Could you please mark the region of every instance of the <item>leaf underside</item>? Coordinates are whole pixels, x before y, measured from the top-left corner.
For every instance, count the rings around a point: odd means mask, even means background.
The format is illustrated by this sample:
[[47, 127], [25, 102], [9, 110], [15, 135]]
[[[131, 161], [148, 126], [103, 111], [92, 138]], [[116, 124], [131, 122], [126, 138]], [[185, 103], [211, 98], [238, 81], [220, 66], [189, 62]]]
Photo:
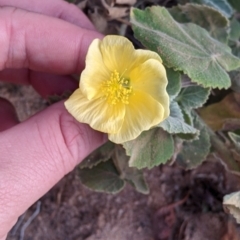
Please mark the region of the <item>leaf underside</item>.
[[179, 106], [176, 102], [172, 102], [170, 106], [170, 116], [158, 125], [158, 126], [162, 128], [166, 131], [172, 134], [181, 134], [179, 133], [186, 134], [198, 134], [198, 130], [186, 123], [185, 122], [182, 111], [181, 110]]

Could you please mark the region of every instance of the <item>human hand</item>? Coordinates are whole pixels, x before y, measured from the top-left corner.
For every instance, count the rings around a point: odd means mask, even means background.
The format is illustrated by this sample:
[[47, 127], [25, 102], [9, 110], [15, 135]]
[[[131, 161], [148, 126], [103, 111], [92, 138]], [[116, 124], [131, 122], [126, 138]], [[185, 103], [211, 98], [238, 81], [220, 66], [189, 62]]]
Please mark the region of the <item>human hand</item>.
[[[62, 102], [53, 105], [22, 123], [18, 123], [12, 104], [0, 98], [0, 218], [0, 240], [5, 239], [8, 232], [15, 223], [18, 217], [65, 175], [70, 171], [93, 150], [105, 142], [105, 136], [101, 133], [92, 130], [87, 125], [78, 123], [67, 113]], [[1, 48], [0, 61], [0, 79], [7, 81], [24, 84], [30, 84], [44, 97], [54, 94], [59, 94], [66, 90], [72, 90], [77, 87], [75, 82], [69, 74], [81, 72], [84, 66], [85, 56], [89, 45], [94, 38], [102, 36], [95, 32], [94, 28], [88, 20], [76, 7], [61, 0], [31, 0], [23, 0], [19, 1], [13, 0], [0, 0], [0, 44]]]

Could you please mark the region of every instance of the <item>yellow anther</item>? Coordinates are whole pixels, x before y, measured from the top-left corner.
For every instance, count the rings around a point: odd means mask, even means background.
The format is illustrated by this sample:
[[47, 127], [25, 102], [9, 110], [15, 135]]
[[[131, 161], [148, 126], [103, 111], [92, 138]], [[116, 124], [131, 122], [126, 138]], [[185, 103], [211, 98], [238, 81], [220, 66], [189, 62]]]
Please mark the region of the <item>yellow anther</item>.
[[103, 92], [105, 93], [105, 97], [106, 97], [109, 103], [114, 104], [112, 105], [119, 103], [117, 102], [121, 102], [125, 104], [129, 104], [129, 102], [128, 100], [131, 93], [132, 95], [133, 89], [132, 91], [132, 86], [130, 86], [130, 80], [125, 78], [121, 75], [115, 70], [114, 70], [111, 75], [110, 79], [103, 83], [102, 88]]

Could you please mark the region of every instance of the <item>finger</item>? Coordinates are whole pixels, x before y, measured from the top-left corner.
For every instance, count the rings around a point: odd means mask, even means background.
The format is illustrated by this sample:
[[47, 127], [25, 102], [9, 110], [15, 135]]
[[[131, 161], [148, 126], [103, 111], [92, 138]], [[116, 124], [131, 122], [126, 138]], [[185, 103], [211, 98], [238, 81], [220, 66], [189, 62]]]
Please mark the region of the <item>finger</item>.
[[47, 73], [32, 71], [28, 69], [6, 69], [2, 71], [1, 70], [0, 75], [1, 81], [7, 81], [13, 83], [29, 84], [33, 86], [33, 87], [41, 96], [45, 98], [51, 95], [60, 95], [64, 92], [70, 90], [68, 91], [72, 91], [76, 89], [78, 85], [79, 84], [77, 80], [70, 76], [56, 75]]
[[32, 117], [25, 122], [21, 123], [10, 129], [0, 133], [0, 193], [0, 238], [6, 234], [10, 229], [15, 219], [19, 216], [31, 205], [44, 194], [66, 174], [70, 171], [84, 158], [97, 147], [105, 142], [105, 138], [103, 134], [95, 131], [88, 127], [88, 125], [78, 123], [68, 114], [64, 107], [62, 101], [48, 108], [44, 111]]
[[4, 237], [0, 238], [0, 240], [6, 240], [7, 236], [7, 233]]
[[0, 29], [1, 35], [0, 39], [1, 49], [0, 70], [8, 68], [28, 68], [37, 71], [61, 74], [68, 74], [81, 71], [83, 69], [87, 50], [93, 39], [103, 36], [96, 32], [83, 29], [64, 21], [58, 19], [8, 7], [5, 7], [0, 10]]
[[15, 109], [11, 103], [6, 100], [2, 98], [0, 98], [0, 132], [8, 129], [19, 123]]
[[42, 13], [42, 14], [54, 17], [59, 18], [72, 23], [81, 27], [93, 30], [95, 29], [93, 25], [80, 9], [75, 6], [75, 5], [67, 3], [66, 1], [60, 0], [40, 0], [42, 1], [36, 0], [31, 0], [31, 2], [28, 1], [30, 0], [23, 0], [19, 1], [13, 0], [0, 0], [0, 6], [10, 6], [20, 8], [38, 13]]

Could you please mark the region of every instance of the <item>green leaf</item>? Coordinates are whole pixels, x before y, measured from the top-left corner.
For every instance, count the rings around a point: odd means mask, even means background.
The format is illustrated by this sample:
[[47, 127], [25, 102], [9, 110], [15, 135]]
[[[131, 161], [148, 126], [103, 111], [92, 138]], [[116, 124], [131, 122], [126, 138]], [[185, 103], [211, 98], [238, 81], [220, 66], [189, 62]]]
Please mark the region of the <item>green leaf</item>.
[[205, 87], [222, 88], [229, 88], [231, 83], [228, 75], [225, 71], [230, 71], [240, 67], [240, 59], [232, 55], [229, 47], [212, 38], [206, 30], [194, 24], [180, 24], [174, 20], [165, 8], [154, 6], [143, 11], [138, 9], [132, 9], [131, 16], [131, 20], [135, 36], [147, 48], [156, 52], [162, 57], [164, 63], [167, 67], [182, 71], [190, 77], [192, 81], [201, 84]]
[[239, 40], [240, 36], [240, 24], [236, 18], [233, 18], [230, 23], [230, 29], [229, 38], [234, 41], [235, 41]]
[[191, 2], [202, 4], [204, 4], [212, 7], [216, 9], [220, 12], [225, 16], [228, 18], [230, 18], [232, 16], [233, 12], [233, 10], [231, 6], [227, 1], [228, 0], [191, 0]]
[[228, 0], [228, 1], [232, 7], [236, 9], [236, 10], [240, 12], [240, 1], [238, 0]]
[[168, 79], [167, 92], [169, 94], [170, 98], [170, 100], [173, 100], [179, 93], [181, 89], [181, 76], [179, 72], [175, 71], [172, 69], [166, 68], [167, 76]]
[[190, 125], [193, 126], [193, 117], [191, 113], [191, 110], [189, 109], [184, 108], [186, 109], [181, 109], [182, 111], [185, 122]]
[[232, 49], [233, 54], [238, 57], [240, 57], [240, 40], [239, 42], [240, 34], [240, 24], [237, 20], [237, 19], [233, 18], [235, 19], [232, 19], [230, 27], [229, 44], [229, 45]]
[[207, 100], [210, 93], [210, 89], [207, 89], [200, 86], [188, 86], [190, 87], [183, 88], [180, 94], [178, 95], [177, 100], [182, 107], [187, 110], [194, 109], [198, 108], [203, 106], [203, 105]]
[[107, 162], [102, 162], [95, 166], [90, 169], [89, 168], [81, 169], [80, 170], [79, 174], [82, 184], [95, 191], [112, 193], [116, 193], [122, 190], [125, 184], [125, 183], [119, 176], [119, 174], [112, 160], [108, 160]]
[[176, 160], [179, 165], [187, 169], [190, 169], [196, 167], [202, 163], [205, 159], [209, 153], [210, 151], [211, 144], [210, 143], [210, 137], [206, 129], [206, 128], [199, 122], [197, 114], [194, 119], [194, 125], [200, 132], [199, 138], [190, 142], [183, 142], [182, 149], [182, 150], [178, 155]]
[[236, 192], [234, 192], [230, 194], [224, 196], [223, 203], [224, 207], [226, 207], [226, 208], [235, 219], [236, 219], [237, 223], [240, 223], [240, 191]]
[[233, 54], [239, 58], [240, 58], [240, 41], [232, 41], [230, 38], [229, 43], [229, 45], [232, 49]]
[[108, 142], [104, 144], [98, 148], [89, 155], [80, 163], [79, 167], [82, 168], [91, 168], [94, 166], [95, 166], [101, 162], [104, 162], [110, 159], [114, 151], [115, 146], [116, 145], [109, 141]]
[[[181, 110], [183, 114], [184, 120], [186, 123], [187, 124], [193, 127], [194, 125], [192, 113], [193, 112], [189, 109], [184, 109], [182, 108]], [[197, 130], [197, 134], [180, 133], [176, 135], [178, 136], [178, 137], [186, 141], [190, 141], [198, 139], [199, 135], [199, 130]]]
[[120, 145], [116, 147], [116, 149], [115, 154], [113, 159], [114, 159], [115, 166], [117, 167], [120, 173], [120, 177], [130, 184], [139, 192], [144, 194], [148, 194], [149, 193], [149, 189], [147, 184], [144, 178], [143, 173], [142, 171], [138, 169], [133, 167], [129, 167], [128, 163], [129, 161], [129, 156], [126, 155], [126, 153], [125, 149], [121, 146]]
[[155, 128], [148, 131], [143, 132], [139, 137], [134, 140], [124, 143], [123, 145], [126, 150], [126, 154], [130, 156], [129, 167], [135, 167], [139, 169], [147, 167], [147, 168], [151, 168], [158, 165], [166, 163], [172, 156], [174, 152], [174, 143], [171, 135], [160, 128]]
[[181, 23], [189, 23], [191, 22], [196, 24], [209, 31], [210, 35], [219, 40], [222, 42], [226, 43], [227, 42], [229, 22], [227, 18], [220, 13], [220, 12], [213, 8], [205, 5], [193, 4], [189, 3], [189, 4], [175, 6], [167, 10], [171, 13], [171, 14], [173, 18], [177, 21]]
[[170, 116], [158, 125], [158, 126], [162, 128], [166, 131], [172, 134], [180, 134], [178, 133], [191, 134], [196, 135], [198, 132], [198, 130], [187, 124], [184, 120], [183, 114], [179, 106], [176, 102], [172, 102], [170, 106]]

